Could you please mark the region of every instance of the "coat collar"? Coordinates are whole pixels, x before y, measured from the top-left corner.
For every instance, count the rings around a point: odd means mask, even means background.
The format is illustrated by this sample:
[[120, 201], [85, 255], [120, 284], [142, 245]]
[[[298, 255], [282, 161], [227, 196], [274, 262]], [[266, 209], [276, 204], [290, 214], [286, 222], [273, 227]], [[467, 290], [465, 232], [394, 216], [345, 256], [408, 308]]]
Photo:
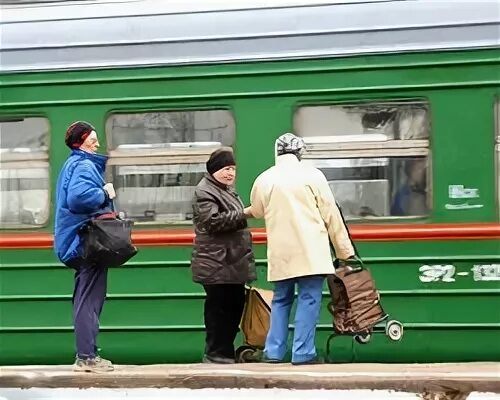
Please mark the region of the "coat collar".
[[87, 159], [93, 162], [100, 170], [104, 171], [105, 169], [106, 163], [108, 159], [108, 156], [96, 153], [89, 153], [79, 149], [73, 149], [71, 153], [71, 156], [76, 156], [82, 159]]
[[276, 159], [276, 165], [282, 165], [299, 164], [300, 162], [300, 160], [293, 154], [282, 154], [284, 155], [277, 156]]
[[205, 173], [205, 178], [212, 184], [224, 190], [231, 191], [231, 187], [216, 180], [211, 174], [207, 173]]

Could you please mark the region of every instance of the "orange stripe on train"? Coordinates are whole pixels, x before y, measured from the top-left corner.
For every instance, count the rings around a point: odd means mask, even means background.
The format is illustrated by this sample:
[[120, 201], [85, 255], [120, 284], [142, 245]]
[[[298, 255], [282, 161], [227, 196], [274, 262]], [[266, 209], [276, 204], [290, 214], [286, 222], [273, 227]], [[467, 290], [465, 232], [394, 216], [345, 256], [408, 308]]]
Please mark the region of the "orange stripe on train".
[[[470, 223], [466, 224], [413, 224], [381, 225], [350, 225], [351, 237], [356, 241], [405, 241], [410, 240], [414, 241], [421, 240], [489, 240], [500, 239], [500, 223]], [[136, 230], [133, 234], [133, 243], [139, 246], [188, 246], [192, 244], [194, 237], [194, 230], [182, 229], [165, 229], [161, 230]], [[53, 235], [49, 233], [37, 233], [1, 232], [0, 237], [0, 249], [45, 248], [51, 248], [53, 244]], [[251, 229], [254, 244], [265, 244], [267, 239], [265, 229], [261, 228]]]

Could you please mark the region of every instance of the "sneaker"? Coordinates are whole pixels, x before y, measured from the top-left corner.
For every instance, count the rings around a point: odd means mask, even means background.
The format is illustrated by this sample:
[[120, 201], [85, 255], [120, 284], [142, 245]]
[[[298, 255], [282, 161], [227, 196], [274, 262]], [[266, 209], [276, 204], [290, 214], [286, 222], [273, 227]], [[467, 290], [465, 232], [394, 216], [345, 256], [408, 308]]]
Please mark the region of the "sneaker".
[[203, 357], [202, 362], [205, 363], [225, 364], [234, 364], [236, 359], [219, 356], [210, 356], [205, 354]]
[[264, 355], [263, 354], [259, 362], [273, 364], [277, 364], [284, 363], [284, 361], [279, 359], [274, 358], [270, 358]]
[[323, 364], [325, 363], [323, 359], [319, 357], [315, 357], [313, 358], [305, 361], [297, 362], [292, 361], [292, 365], [298, 366], [301, 365], [312, 365]]
[[96, 355], [95, 359], [96, 361], [97, 362], [105, 364], [110, 366], [114, 369], [113, 365], [111, 361], [103, 358], [99, 355]]
[[114, 370], [112, 363], [108, 360], [103, 359], [100, 357], [94, 357], [96, 358], [84, 359], [77, 358], [73, 367], [73, 372], [85, 372], [104, 373], [109, 372]]
[[286, 363], [282, 360], [276, 359], [264, 357], [261, 360], [262, 363], [277, 364]]

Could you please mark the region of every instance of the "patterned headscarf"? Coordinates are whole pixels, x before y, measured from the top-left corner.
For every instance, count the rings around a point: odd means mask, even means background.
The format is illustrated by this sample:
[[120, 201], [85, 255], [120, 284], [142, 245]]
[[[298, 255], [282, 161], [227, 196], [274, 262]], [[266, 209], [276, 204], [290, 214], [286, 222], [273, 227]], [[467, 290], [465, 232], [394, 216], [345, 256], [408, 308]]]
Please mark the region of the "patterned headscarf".
[[276, 152], [277, 156], [288, 154], [293, 154], [300, 158], [305, 149], [305, 144], [303, 139], [291, 133], [285, 133], [279, 137], [276, 141]]
[[68, 127], [65, 136], [65, 142], [67, 146], [71, 149], [76, 149], [80, 147], [91, 133], [91, 132], [96, 130], [91, 124], [83, 121], [76, 121]]

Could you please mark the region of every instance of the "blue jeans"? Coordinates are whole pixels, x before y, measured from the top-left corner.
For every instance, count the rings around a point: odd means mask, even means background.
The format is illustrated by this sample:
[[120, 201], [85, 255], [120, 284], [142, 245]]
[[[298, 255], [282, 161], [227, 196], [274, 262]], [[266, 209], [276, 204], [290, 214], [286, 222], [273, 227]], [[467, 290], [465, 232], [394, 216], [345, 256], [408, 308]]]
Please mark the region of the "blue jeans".
[[308, 361], [316, 357], [315, 334], [320, 312], [323, 284], [325, 276], [307, 276], [274, 282], [274, 294], [271, 307], [271, 319], [270, 328], [266, 340], [264, 355], [270, 359], [281, 360], [285, 357], [290, 313], [294, 300], [295, 283], [298, 285], [298, 300], [295, 318], [295, 327], [292, 351], [292, 362], [303, 362]]

